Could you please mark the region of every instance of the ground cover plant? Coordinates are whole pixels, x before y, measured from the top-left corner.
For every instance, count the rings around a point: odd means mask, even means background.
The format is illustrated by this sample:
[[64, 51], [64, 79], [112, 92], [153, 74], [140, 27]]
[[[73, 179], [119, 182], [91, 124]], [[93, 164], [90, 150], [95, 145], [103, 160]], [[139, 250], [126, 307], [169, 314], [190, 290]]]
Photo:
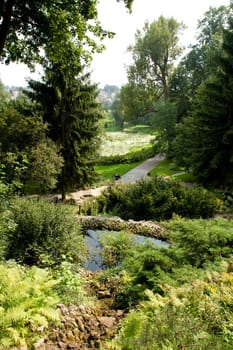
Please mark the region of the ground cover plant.
[[[179, 217], [174, 217], [173, 219], [162, 223], [166, 229], [167, 240], [170, 245], [169, 248], [162, 247], [158, 248], [155, 244], [150, 243], [143, 245], [130, 246], [129, 241], [130, 238], [122, 234], [116, 237], [103, 240], [103, 256], [107, 258], [105, 262], [108, 267], [117, 267], [113, 274], [125, 275], [127, 283], [122, 282], [122, 288], [118, 293], [117, 300], [125, 306], [128, 303], [135, 303], [144, 298], [144, 293], [147, 288], [158, 293], [163, 293], [162, 285], [167, 284], [177, 287], [195, 278], [200, 278], [204, 276], [208, 270], [214, 270], [218, 271], [222, 270], [221, 263], [223, 259], [231, 265], [233, 238], [233, 221], [221, 218], [215, 219], [183, 219]], [[118, 255], [122, 249], [124, 254]], [[107, 272], [108, 277], [109, 279], [109, 272]]]
[[233, 317], [232, 311], [233, 293], [233, 278], [232, 273], [223, 272], [221, 273], [211, 273], [202, 280], [198, 279], [190, 283], [178, 288], [168, 286], [164, 286], [164, 296], [155, 294], [148, 290], [146, 293], [148, 300], [141, 303], [140, 307], [131, 311], [124, 321], [120, 332], [117, 338], [106, 348], [117, 350], [123, 349], [128, 350], [147, 350], [169, 349], [173, 350], [184, 349], [193, 349], [204, 350], [209, 349], [228, 350], [232, 349], [233, 341], [232, 323]]

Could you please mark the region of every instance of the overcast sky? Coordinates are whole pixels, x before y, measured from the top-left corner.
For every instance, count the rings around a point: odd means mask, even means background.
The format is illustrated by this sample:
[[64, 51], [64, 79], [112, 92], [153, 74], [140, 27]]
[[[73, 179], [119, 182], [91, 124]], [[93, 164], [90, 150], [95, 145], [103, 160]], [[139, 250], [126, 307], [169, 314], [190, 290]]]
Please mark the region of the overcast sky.
[[[198, 19], [203, 18], [204, 13], [211, 7], [217, 7], [221, 5], [229, 5], [230, 0], [138, 0], [134, 0], [131, 14], [128, 13], [123, 3], [120, 3], [115, 0], [99, 0], [99, 4], [98, 8], [100, 20], [104, 29], [111, 31], [115, 33], [114, 39], [108, 39], [105, 41], [106, 49], [102, 54], [95, 55], [92, 67], [92, 79], [96, 82], [103, 86], [107, 84], [120, 86], [126, 82], [126, 73], [125, 66], [130, 63], [129, 53], [127, 53], [127, 47], [134, 42], [135, 33], [137, 29], [142, 29], [146, 20], [151, 22], [157, 19], [161, 15], [168, 17], [173, 17], [179, 21], [183, 22], [187, 28], [181, 38], [182, 44], [186, 46], [194, 42], [195, 35], [195, 31]], [[0, 66], [0, 77], [5, 85], [26, 86], [25, 78], [30, 75], [29, 69], [21, 65], [14, 65], [6, 66]]]

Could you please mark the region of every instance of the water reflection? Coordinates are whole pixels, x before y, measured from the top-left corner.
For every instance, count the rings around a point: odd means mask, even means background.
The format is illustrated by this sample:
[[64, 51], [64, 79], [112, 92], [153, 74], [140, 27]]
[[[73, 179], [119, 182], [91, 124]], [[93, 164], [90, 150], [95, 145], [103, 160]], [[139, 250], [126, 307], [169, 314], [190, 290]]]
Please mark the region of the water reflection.
[[[101, 237], [108, 234], [115, 235], [119, 234], [119, 232], [98, 230], [97, 231], [91, 230], [87, 230], [85, 237], [85, 241], [88, 247], [89, 251], [89, 257], [88, 261], [85, 266], [86, 269], [93, 271], [93, 272], [103, 268], [103, 262], [101, 256], [101, 251], [102, 247], [100, 241], [100, 237]], [[132, 234], [132, 237], [136, 244], [146, 244], [150, 243], [154, 244], [158, 247], [164, 247], [166, 248], [170, 246], [167, 242], [163, 241], [157, 239], [136, 234]]]

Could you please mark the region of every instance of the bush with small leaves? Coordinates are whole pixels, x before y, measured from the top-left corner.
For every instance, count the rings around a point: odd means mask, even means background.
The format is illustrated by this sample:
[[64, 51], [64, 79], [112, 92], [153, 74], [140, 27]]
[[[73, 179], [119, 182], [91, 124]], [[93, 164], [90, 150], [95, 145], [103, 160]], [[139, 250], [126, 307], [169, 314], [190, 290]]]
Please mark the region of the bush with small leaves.
[[87, 253], [87, 249], [85, 245], [84, 239], [79, 226], [78, 226], [74, 207], [62, 204], [56, 204], [42, 200], [36, 200], [19, 198], [15, 200], [12, 209], [12, 218], [16, 224], [15, 232], [9, 236], [9, 249], [8, 258], [13, 259], [31, 265], [36, 264], [45, 266], [43, 261], [41, 261], [41, 255], [45, 254], [50, 257], [48, 264], [55, 264], [63, 260], [63, 255], [72, 259], [76, 263], [81, 263], [85, 260]]
[[166, 220], [171, 218], [175, 214], [185, 217], [192, 218], [204, 218], [213, 217], [220, 208], [222, 203], [213, 193], [200, 187], [186, 188], [181, 184], [174, 181], [162, 178], [153, 178], [139, 181], [135, 184], [115, 184], [107, 188], [102, 194], [98, 200], [100, 212], [105, 211], [112, 214], [118, 215], [125, 219], [146, 220], [150, 219], [159, 220]]

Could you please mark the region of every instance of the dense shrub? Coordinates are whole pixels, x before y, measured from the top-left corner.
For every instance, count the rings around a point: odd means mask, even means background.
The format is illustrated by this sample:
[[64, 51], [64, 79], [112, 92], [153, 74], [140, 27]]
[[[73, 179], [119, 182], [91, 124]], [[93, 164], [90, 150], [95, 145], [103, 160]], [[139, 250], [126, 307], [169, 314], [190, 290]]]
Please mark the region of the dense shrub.
[[213, 217], [220, 208], [221, 201], [212, 193], [200, 187], [185, 188], [182, 184], [169, 180], [161, 178], [154, 178], [149, 180], [142, 180], [135, 184], [116, 184], [111, 186], [103, 192], [102, 197], [99, 198], [99, 203], [100, 211], [104, 211], [118, 215], [125, 219], [133, 219], [137, 220], [146, 219], [152, 219], [159, 220], [170, 219], [174, 213], [183, 217], [196, 218], [202, 217], [203, 218]]
[[9, 238], [9, 247], [8, 258], [14, 259], [30, 265], [41, 263], [41, 255], [47, 254], [49, 258], [47, 262], [57, 262], [63, 259], [64, 255], [71, 258], [74, 262], [78, 263], [82, 262], [85, 256], [86, 250], [83, 237], [80, 232], [74, 212], [74, 208], [63, 204], [55, 204], [41, 200], [37, 201], [30, 199], [16, 199], [12, 208], [12, 217], [16, 225], [15, 231]]
[[9, 233], [14, 231], [15, 229], [15, 225], [14, 221], [10, 218], [9, 211], [11, 203], [12, 195], [12, 186], [4, 184], [4, 183], [0, 181], [0, 261], [2, 261], [5, 259], [8, 249], [8, 237]]
[[168, 286], [164, 287], [164, 296], [147, 291], [148, 301], [143, 302], [139, 308], [130, 312], [124, 321], [120, 332], [115, 341], [105, 348], [117, 350], [119, 349], [132, 350], [159, 349], [164, 350], [170, 349], [174, 350], [183, 349], [195, 349], [204, 350], [208, 349], [223, 350], [229, 350], [233, 348], [232, 315], [233, 293], [233, 275], [225, 272], [220, 274], [216, 273], [209, 274], [208, 278], [201, 280], [196, 280], [179, 288], [176, 288]]
[[47, 329], [49, 322], [59, 321], [59, 314], [56, 307], [59, 300], [53, 288], [57, 282], [51, 279], [49, 273], [44, 270], [34, 267], [25, 269], [16, 265], [0, 265], [0, 349], [5, 350], [15, 346], [31, 349], [33, 344], [38, 337], [42, 329]]

